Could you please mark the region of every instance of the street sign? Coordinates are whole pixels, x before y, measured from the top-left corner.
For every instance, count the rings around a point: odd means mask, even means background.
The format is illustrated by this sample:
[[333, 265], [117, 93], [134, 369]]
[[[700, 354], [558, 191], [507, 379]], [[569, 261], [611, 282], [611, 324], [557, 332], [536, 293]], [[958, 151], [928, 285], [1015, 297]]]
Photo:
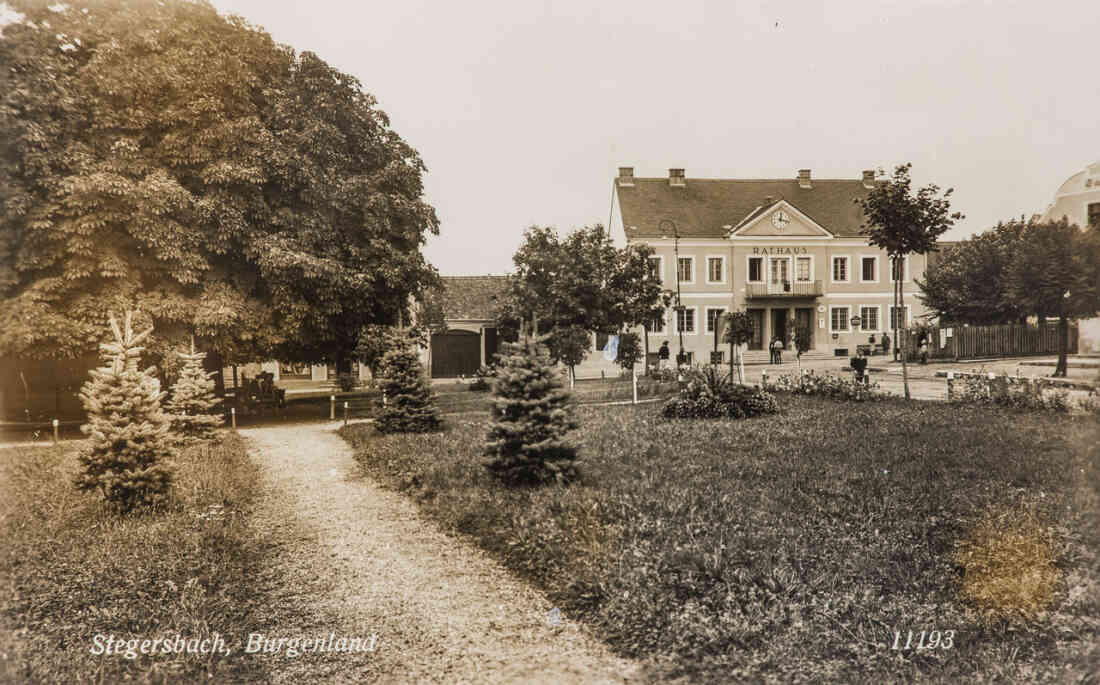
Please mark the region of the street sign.
[[851, 317], [850, 322], [853, 327], [857, 327], [861, 324], [861, 319], [858, 315], [856, 316]]

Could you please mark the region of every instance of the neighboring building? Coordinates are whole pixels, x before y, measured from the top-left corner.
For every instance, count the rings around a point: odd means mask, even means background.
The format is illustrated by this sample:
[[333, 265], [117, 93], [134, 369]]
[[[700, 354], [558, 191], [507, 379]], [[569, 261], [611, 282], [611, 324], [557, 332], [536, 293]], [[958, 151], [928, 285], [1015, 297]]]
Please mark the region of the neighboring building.
[[[1100, 228], [1100, 161], [1088, 165], [1085, 169], [1074, 174], [1061, 184], [1055, 194], [1053, 201], [1042, 215], [1042, 219], [1056, 221], [1066, 217], [1070, 223], [1084, 228], [1091, 225]], [[1100, 351], [1100, 319], [1095, 318], [1079, 322], [1079, 351]]]
[[686, 178], [683, 169], [670, 169], [668, 178], [635, 178], [631, 167], [621, 167], [615, 183], [624, 232], [629, 243], [646, 243], [656, 250], [652, 265], [667, 289], [676, 292], [678, 279], [683, 312], [671, 310], [648, 327], [651, 353], [666, 339], [674, 356], [679, 346], [678, 329], [683, 329], [684, 348], [696, 362], [706, 362], [714, 345], [714, 322], [726, 311], [746, 310], [754, 318], [756, 334], [748, 349], [763, 351], [777, 335], [789, 351], [794, 332], [789, 322], [810, 327], [813, 351], [819, 355], [854, 355], [858, 346], [891, 331], [894, 316], [904, 328], [928, 313], [917, 297], [916, 279], [923, 275], [927, 258], [916, 254], [908, 256], [901, 274], [905, 292], [904, 311], [893, 309], [893, 275], [885, 251], [869, 245], [860, 231], [864, 215], [854, 199], [865, 196], [875, 183], [873, 171], [864, 171], [859, 179], [813, 179], [809, 169], [800, 170], [797, 178], [760, 180]]
[[487, 364], [499, 349], [496, 321], [497, 299], [503, 295], [510, 276], [485, 275], [442, 277], [443, 286], [442, 303], [446, 332], [432, 335], [430, 348], [422, 352], [422, 361], [431, 371], [431, 378], [471, 376], [483, 365]]

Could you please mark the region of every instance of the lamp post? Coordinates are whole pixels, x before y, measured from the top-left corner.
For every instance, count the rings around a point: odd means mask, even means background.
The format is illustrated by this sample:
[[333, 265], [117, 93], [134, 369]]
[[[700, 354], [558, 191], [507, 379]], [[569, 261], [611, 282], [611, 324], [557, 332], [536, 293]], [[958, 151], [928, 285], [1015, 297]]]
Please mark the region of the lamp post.
[[674, 222], [665, 218], [659, 223], [658, 228], [664, 234], [670, 227], [674, 238], [674, 249], [676, 292], [676, 326], [678, 331], [679, 343], [679, 351], [677, 357], [677, 367], [679, 367], [684, 363], [685, 355], [683, 347], [683, 332], [680, 318], [684, 308], [681, 301], [680, 282], [680, 275], [678, 251], [678, 241], [679, 239], [678, 230]]

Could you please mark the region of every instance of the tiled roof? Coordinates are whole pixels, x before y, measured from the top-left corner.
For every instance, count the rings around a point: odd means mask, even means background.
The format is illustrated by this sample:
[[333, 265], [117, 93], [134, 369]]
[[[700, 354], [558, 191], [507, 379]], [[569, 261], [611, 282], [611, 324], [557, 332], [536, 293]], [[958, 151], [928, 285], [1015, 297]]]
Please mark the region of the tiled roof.
[[495, 315], [497, 298], [504, 292], [511, 277], [506, 275], [487, 275], [483, 276], [442, 276], [443, 292], [442, 298], [445, 320], [492, 320]]
[[667, 178], [633, 178], [633, 186], [616, 185], [623, 225], [628, 239], [659, 237], [667, 232], [657, 228], [663, 219], [673, 220], [681, 237], [720, 238], [726, 235], [725, 226], [737, 226], [764, 205], [768, 196], [774, 201], [785, 200], [835, 236], [858, 237], [864, 220], [861, 208], [853, 200], [869, 193], [861, 179], [846, 180], [812, 179], [812, 188], [802, 188], [797, 179], [748, 180], [730, 179], [687, 179], [684, 187], [671, 187]]

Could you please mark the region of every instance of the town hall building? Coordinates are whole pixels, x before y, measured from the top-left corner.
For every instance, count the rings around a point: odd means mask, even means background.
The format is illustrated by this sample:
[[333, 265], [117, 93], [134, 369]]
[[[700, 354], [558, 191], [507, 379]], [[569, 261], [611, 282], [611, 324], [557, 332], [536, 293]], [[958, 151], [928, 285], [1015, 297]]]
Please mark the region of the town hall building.
[[[755, 324], [750, 350], [764, 350], [778, 336], [790, 351], [795, 327], [808, 327], [812, 336], [811, 349], [818, 354], [853, 356], [859, 345], [880, 344], [882, 333], [892, 334], [894, 317], [905, 328], [929, 313], [919, 300], [916, 280], [924, 274], [926, 256], [910, 254], [899, 274], [893, 274], [885, 251], [871, 245], [861, 232], [865, 217], [855, 199], [865, 197], [876, 182], [871, 170], [854, 179], [815, 179], [807, 168], [791, 179], [688, 179], [683, 169], [670, 169], [667, 178], [636, 178], [632, 167], [621, 167], [614, 186], [627, 243], [644, 243], [655, 250], [651, 265], [667, 291], [678, 292], [682, 308], [671, 307], [648, 327], [651, 352], [667, 339], [673, 357], [679, 350], [679, 332], [683, 331], [683, 346], [694, 364], [709, 361], [720, 316], [729, 311], [748, 311]], [[894, 278], [901, 277], [905, 293], [905, 308], [896, 311], [893, 304]]]

